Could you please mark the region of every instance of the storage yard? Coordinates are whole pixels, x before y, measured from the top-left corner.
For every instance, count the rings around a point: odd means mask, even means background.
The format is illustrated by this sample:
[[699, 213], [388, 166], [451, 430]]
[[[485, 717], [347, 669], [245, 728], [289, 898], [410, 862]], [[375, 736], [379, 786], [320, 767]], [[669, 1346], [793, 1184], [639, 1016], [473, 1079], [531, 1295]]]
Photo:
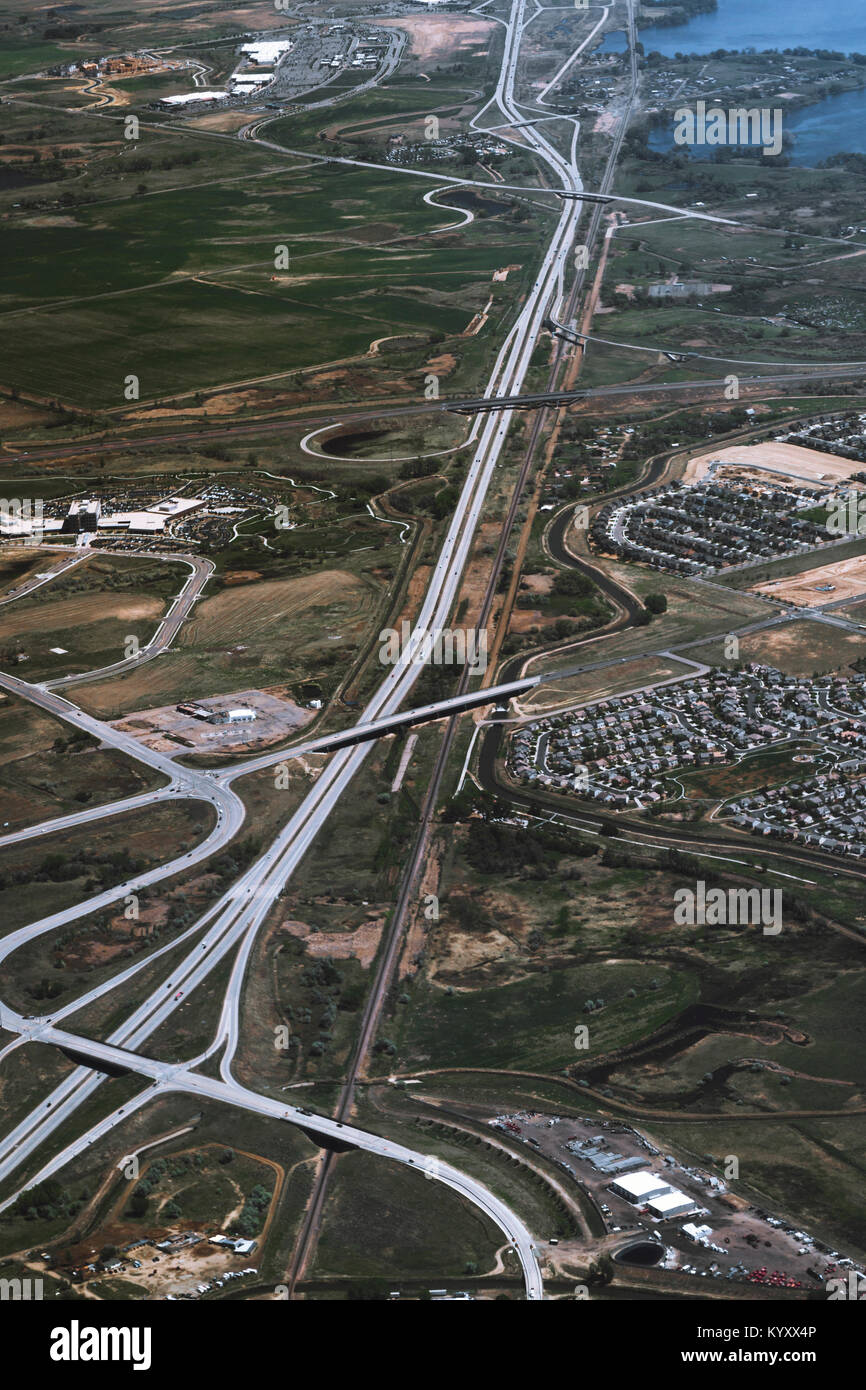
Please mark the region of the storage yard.
[[637, 1129], [617, 1120], [586, 1116], [579, 1119], [529, 1112], [496, 1116], [490, 1123], [510, 1139], [519, 1140], [554, 1163], [578, 1185], [595, 1216], [594, 1227], [604, 1229], [598, 1245], [620, 1262], [660, 1266], [675, 1273], [805, 1291], [819, 1289], [827, 1281], [861, 1267], [811, 1234], [733, 1194], [724, 1178], [660, 1150]]

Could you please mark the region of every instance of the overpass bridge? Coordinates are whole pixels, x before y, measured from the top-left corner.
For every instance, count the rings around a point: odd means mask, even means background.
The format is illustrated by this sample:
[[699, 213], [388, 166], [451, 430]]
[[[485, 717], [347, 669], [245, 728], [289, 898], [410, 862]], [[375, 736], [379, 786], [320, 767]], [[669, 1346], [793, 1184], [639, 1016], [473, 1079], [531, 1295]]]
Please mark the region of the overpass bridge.
[[[407, 726], [436, 720], [487, 704], [505, 703], [514, 696], [525, 692], [539, 685], [541, 678], [536, 676], [467, 693], [362, 724], [333, 735], [325, 736], [318, 746], [341, 747], [398, 732]], [[326, 745], [328, 739], [332, 741]]]
[[535, 676], [481, 689], [387, 716], [280, 750], [275, 750], [235, 764], [214, 775], [220, 780], [228, 781], [286, 760], [300, 757], [317, 752], [329, 752], [394, 734], [414, 725], [446, 718], [483, 705], [505, 703], [514, 696], [524, 693], [538, 685], [542, 677]]

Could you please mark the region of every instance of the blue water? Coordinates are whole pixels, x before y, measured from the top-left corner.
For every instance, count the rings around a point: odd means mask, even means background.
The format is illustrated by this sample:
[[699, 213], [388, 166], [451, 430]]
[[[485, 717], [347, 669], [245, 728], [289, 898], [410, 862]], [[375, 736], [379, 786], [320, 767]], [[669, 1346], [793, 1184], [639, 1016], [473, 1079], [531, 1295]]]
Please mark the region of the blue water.
[[811, 4], [804, 0], [719, 0], [716, 12], [698, 15], [683, 25], [671, 27], [655, 26], [641, 27], [639, 37], [647, 52], [655, 50], [669, 56], [678, 52], [705, 53], [721, 48], [741, 50], [750, 47], [761, 49], [803, 46], [834, 49], [844, 52], [866, 52], [866, 3], [862, 0], [824, 0], [819, 4]]
[[[866, 153], [866, 88], [831, 97], [791, 112], [783, 112], [783, 132], [794, 137], [793, 147], [786, 144], [784, 152], [795, 166], [814, 167], [830, 156], [840, 152]], [[673, 150], [687, 153], [694, 159], [714, 159], [715, 146], [674, 146], [673, 121], [669, 127], [660, 126], [652, 128], [648, 142], [650, 149], [661, 152]], [[775, 162], [773, 158], [760, 156], [761, 162], [771, 169]], [[694, 102], [685, 103], [693, 108]]]
[[626, 31], [612, 31], [605, 35], [603, 40], [595, 51], [603, 54], [616, 53], [622, 53], [626, 52], [628, 47]]

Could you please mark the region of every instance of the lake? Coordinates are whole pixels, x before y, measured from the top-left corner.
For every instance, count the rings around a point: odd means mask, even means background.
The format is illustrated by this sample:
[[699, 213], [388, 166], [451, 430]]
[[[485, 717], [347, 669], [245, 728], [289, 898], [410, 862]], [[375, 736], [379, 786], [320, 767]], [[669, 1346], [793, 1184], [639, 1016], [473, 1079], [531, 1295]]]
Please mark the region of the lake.
[[863, 0], [825, 0], [821, 5], [807, 4], [800, 0], [719, 0], [717, 11], [696, 16], [685, 24], [672, 27], [656, 26], [640, 27], [639, 36], [647, 52], [655, 50], [669, 56], [678, 52], [707, 53], [719, 48], [736, 49], [754, 48], [759, 49], [791, 47], [826, 48], [849, 52], [866, 52], [866, 5]]
[[[793, 146], [785, 146], [785, 152], [794, 166], [814, 167], [832, 155], [841, 152], [866, 153], [866, 88], [826, 98], [820, 101], [784, 114], [782, 131], [795, 137]], [[713, 159], [716, 147], [705, 146], [679, 147], [673, 144], [673, 121], [669, 127], [653, 127], [648, 143], [651, 150], [666, 152], [672, 149], [685, 150], [694, 159]], [[763, 161], [771, 169], [774, 162], [772, 156]], [[694, 110], [694, 102], [683, 103]]]

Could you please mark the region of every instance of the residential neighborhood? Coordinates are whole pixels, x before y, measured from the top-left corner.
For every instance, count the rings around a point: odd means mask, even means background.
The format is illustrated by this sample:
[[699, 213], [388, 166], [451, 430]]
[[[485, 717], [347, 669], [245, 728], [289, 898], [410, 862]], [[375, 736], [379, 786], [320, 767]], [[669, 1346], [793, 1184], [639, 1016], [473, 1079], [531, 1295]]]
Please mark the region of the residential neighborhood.
[[837, 854], [866, 855], [866, 676], [798, 678], [758, 664], [731, 673], [716, 671], [686, 681], [601, 701], [522, 725], [510, 740], [509, 767], [514, 776], [525, 783], [570, 791], [611, 808], [644, 810], [655, 804], [681, 800], [684, 792], [675, 774], [736, 763], [751, 753], [776, 747], [789, 750], [792, 760], [821, 767], [810, 776], [727, 801], [719, 811], [734, 827], [762, 836], [776, 836]]
[[657, 569], [692, 575], [707, 575], [731, 566], [803, 552], [832, 539], [825, 526], [797, 513], [821, 505], [826, 495], [826, 489], [785, 487], [757, 482], [735, 487], [710, 480], [687, 485], [676, 482], [656, 492], [635, 494], [626, 502], [610, 503], [599, 510], [590, 529], [590, 540], [596, 549], [625, 559], [641, 561]]

